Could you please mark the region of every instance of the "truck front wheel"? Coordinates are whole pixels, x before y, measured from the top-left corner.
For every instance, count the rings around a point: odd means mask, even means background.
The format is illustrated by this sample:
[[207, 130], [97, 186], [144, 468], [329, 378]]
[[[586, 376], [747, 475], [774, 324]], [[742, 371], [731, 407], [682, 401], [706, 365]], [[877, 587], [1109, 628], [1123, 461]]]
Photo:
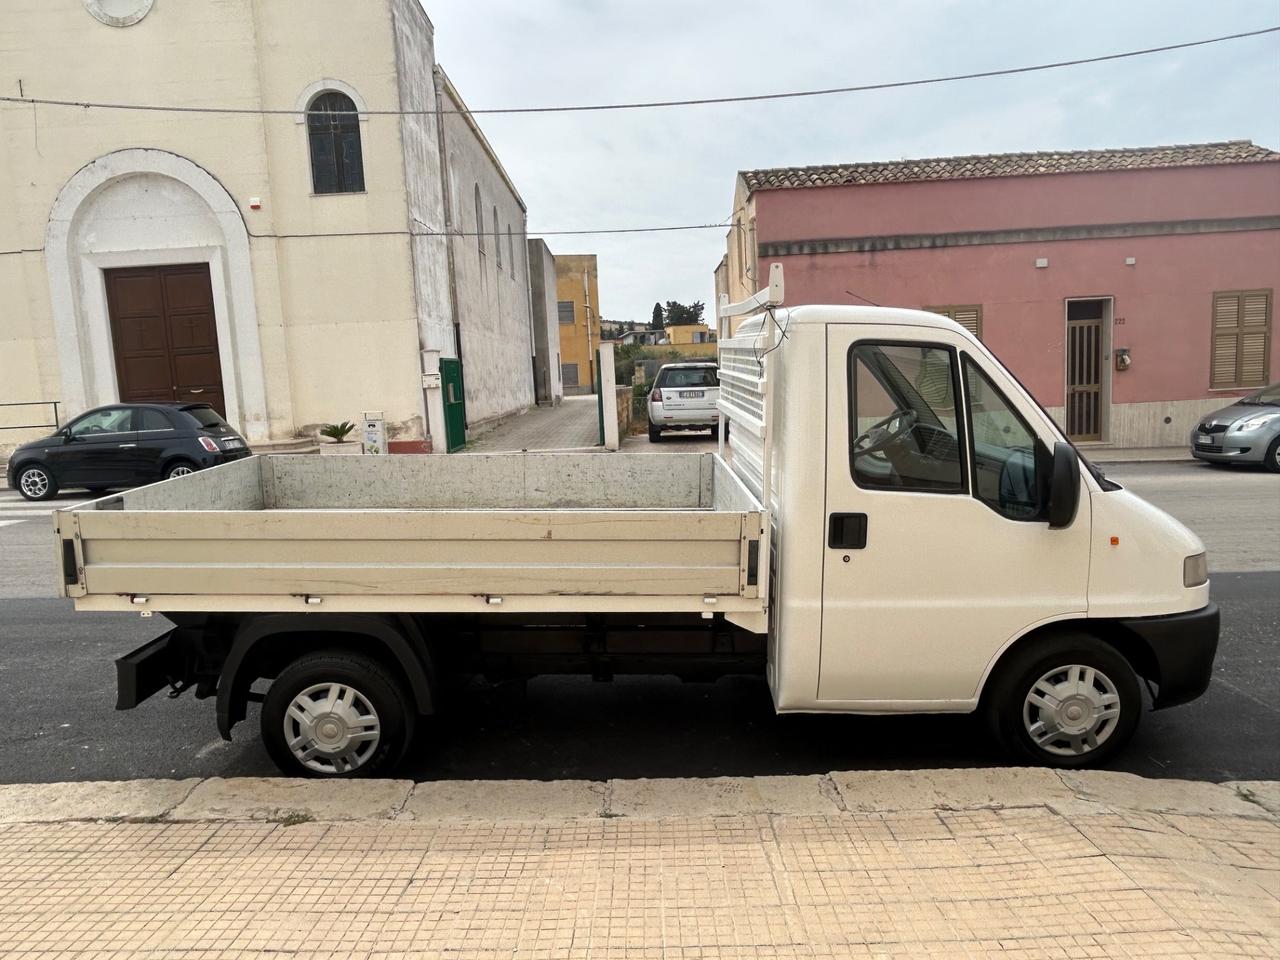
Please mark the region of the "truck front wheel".
[[281, 671], [266, 693], [261, 714], [261, 736], [269, 755], [282, 772], [292, 776], [342, 778], [382, 776], [401, 759], [412, 736], [414, 714], [409, 697], [394, 676], [380, 662], [361, 655], [339, 651], [327, 651], [302, 656]]
[[1101, 764], [1122, 748], [1136, 731], [1143, 703], [1138, 678], [1127, 660], [1112, 647], [1093, 636], [1078, 634], [1031, 642], [1012, 653], [1007, 663], [1001, 665], [984, 701], [989, 726], [1010, 753], [1043, 766], [1070, 768]]

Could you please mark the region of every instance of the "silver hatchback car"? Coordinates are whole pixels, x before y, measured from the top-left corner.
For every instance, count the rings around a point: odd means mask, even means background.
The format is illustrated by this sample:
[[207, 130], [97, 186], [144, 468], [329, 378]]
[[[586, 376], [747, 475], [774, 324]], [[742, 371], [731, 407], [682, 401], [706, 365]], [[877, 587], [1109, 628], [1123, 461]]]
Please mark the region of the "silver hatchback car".
[[1231, 405], [1205, 416], [1191, 432], [1191, 452], [1195, 458], [1214, 463], [1260, 463], [1269, 471], [1280, 472], [1280, 383], [1274, 383], [1242, 398]]

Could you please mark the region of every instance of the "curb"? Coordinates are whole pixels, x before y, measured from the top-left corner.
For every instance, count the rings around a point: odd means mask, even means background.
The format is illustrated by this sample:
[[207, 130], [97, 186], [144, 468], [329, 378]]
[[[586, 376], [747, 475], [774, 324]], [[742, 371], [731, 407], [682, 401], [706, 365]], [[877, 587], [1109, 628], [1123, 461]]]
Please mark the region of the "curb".
[[832, 772], [824, 775], [689, 779], [466, 781], [355, 780], [333, 781], [275, 778], [200, 779], [0, 785], [0, 824], [88, 821], [168, 822], [211, 821], [265, 821], [292, 824], [314, 821], [490, 821], [555, 822], [625, 818], [644, 820], [741, 816], [861, 816], [906, 812], [1046, 808], [1063, 817], [1129, 813], [1280, 820], [1280, 781], [1207, 782], [1151, 779], [1107, 771], [1057, 771], [1041, 768], [973, 768], [932, 770]]

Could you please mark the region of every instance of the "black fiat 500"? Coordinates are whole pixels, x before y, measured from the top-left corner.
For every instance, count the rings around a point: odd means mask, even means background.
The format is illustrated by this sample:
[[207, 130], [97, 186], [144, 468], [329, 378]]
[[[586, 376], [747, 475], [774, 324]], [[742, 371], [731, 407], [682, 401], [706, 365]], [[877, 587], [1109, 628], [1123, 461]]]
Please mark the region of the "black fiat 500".
[[252, 454], [244, 440], [208, 403], [136, 403], [102, 406], [86, 412], [49, 437], [23, 444], [14, 450], [8, 464], [8, 484], [28, 500], [47, 500], [64, 488], [86, 488], [93, 491], [142, 485], [179, 476]]

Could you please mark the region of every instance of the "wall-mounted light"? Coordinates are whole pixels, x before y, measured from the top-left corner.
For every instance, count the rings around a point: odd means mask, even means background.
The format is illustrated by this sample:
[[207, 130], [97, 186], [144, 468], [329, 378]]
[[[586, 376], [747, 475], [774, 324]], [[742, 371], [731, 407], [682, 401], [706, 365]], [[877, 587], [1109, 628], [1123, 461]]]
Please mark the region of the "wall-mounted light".
[[1046, 268], [1049, 266], [1049, 262], [1048, 258], [1037, 258], [1035, 261], [1035, 268], [1040, 269]]
[[1128, 370], [1132, 364], [1132, 360], [1129, 348], [1116, 348], [1114, 351], [1114, 362], [1116, 370], [1122, 372]]
[[1129, 256], [1125, 258], [1125, 265], [1130, 266], [1136, 265], [1136, 257]]

